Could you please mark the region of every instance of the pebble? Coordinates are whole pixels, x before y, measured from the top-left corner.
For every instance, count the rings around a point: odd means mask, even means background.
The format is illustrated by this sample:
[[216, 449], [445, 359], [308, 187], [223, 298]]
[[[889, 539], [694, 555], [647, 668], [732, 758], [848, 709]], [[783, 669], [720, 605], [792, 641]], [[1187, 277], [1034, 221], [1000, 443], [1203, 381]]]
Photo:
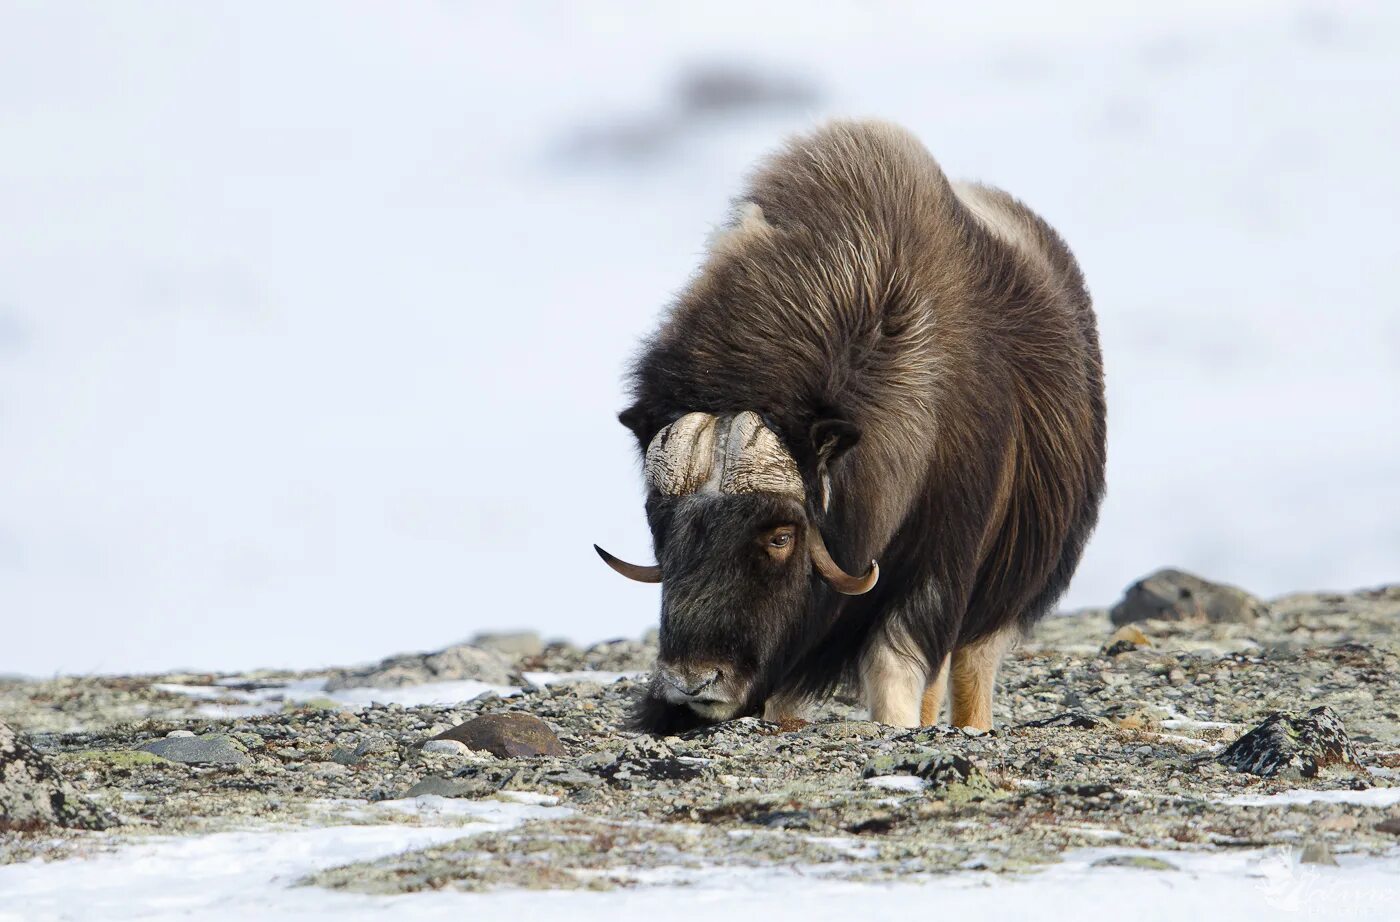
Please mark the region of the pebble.
[[466, 744], [454, 739], [431, 739], [423, 744], [422, 749], [423, 753], [435, 753], [453, 755], [466, 755], [472, 751]]

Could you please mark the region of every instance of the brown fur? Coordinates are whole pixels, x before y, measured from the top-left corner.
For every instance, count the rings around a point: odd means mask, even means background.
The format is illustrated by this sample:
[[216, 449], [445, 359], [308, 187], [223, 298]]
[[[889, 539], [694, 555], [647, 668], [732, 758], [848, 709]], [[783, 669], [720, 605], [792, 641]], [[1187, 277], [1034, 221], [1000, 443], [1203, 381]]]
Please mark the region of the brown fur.
[[[1103, 487], [1105, 423], [1101, 362], [1093, 313], [1077, 264], [1059, 236], [1040, 218], [1003, 192], [985, 187], [953, 187], [924, 147], [906, 131], [880, 122], [838, 122], [793, 142], [759, 168], [739, 204], [731, 231], [722, 235], [633, 368], [634, 404], [621, 415], [644, 449], [659, 428], [690, 411], [717, 413], [754, 409], [777, 432], [802, 471], [810, 513], [839, 564], [857, 573], [874, 557], [881, 565], [880, 584], [865, 596], [843, 597], [815, 587], [801, 642], [788, 644], [766, 683], [774, 693], [820, 694], [851, 678], [873, 637], [901, 636], [918, 662], [941, 664], [953, 652], [1031, 624], [1062, 594], [1096, 518]], [[831, 509], [821, 509], [819, 457], [809, 437], [814, 423], [835, 417], [860, 429], [859, 443], [831, 467]]]

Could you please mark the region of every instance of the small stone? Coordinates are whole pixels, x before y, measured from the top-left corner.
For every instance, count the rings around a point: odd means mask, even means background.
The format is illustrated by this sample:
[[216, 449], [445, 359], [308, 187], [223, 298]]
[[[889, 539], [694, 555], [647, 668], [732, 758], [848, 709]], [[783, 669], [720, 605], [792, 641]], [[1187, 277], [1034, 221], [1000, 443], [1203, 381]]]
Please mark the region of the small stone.
[[404, 799], [429, 795], [451, 798], [477, 798], [494, 793], [495, 787], [483, 780], [474, 778], [462, 779], [447, 778], [440, 776], [429, 776], [416, 783], [401, 795]]
[[1341, 721], [1331, 709], [1326, 706], [1312, 709], [1303, 716], [1292, 716], [1278, 712], [1269, 715], [1264, 722], [1235, 741], [1218, 757], [1218, 761], [1234, 770], [1262, 776], [1295, 779], [1316, 777], [1322, 768], [1340, 765], [1357, 766], [1356, 754]]
[[1313, 841], [1305, 844], [1300, 860], [1300, 864], [1307, 864], [1333, 866], [1339, 866], [1326, 843], [1319, 841]]
[[1400, 817], [1392, 817], [1375, 824], [1375, 830], [1382, 833], [1400, 836]]
[[346, 776], [350, 773], [350, 769], [345, 765], [332, 761], [306, 763], [302, 770], [316, 777], [327, 778]]
[[1126, 624], [1121, 627], [1111, 636], [1102, 649], [1103, 655], [1112, 657], [1142, 647], [1151, 646], [1150, 641], [1140, 628], [1132, 624]]
[[499, 712], [479, 716], [433, 737], [434, 740], [454, 740], [463, 744], [469, 749], [489, 752], [503, 758], [545, 756], [563, 757], [566, 753], [556, 734], [548, 724], [533, 716], [516, 712]]
[[251, 759], [229, 736], [221, 734], [208, 734], [204, 736], [165, 738], [148, 743], [140, 749], [174, 762], [197, 765], [241, 765], [249, 763]]
[[1114, 867], [1158, 871], [1174, 871], [1178, 869], [1175, 865], [1163, 859], [1148, 855], [1142, 855], [1120, 854], [1106, 857], [1093, 862], [1091, 867]]
[[184, 729], [171, 730], [166, 734], [166, 738], [191, 738], [197, 735], [192, 731]]
[[1238, 587], [1208, 581], [1176, 569], [1162, 569], [1133, 584], [1110, 612], [1110, 620], [1115, 625], [1124, 625], [1151, 619], [1205, 623], [1250, 623], [1269, 614], [1268, 605]]
[[470, 748], [462, 742], [452, 739], [430, 739], [422, 745], [422, 752], [452, 755], [464, 755], [471, 752]]

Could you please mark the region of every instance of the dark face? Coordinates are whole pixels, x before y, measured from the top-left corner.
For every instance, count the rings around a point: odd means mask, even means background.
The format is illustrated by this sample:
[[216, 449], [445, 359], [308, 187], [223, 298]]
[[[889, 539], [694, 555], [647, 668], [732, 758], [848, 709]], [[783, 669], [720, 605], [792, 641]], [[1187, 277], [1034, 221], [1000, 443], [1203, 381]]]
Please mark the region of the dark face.
[[646, 509], [661, 570], [665, 573], [660, 622], [660, 654], [652, 682], [635, 715], [639, 728], [653, 733], [670, 733], [755, 712], [771, 689], [782, 654], [798, 639], [814, 586], [811, 561], [807, 552], [808, 515], [796, 500], [765, 494], [729, 495], [702, 492], [678, 497], [651, 496]]

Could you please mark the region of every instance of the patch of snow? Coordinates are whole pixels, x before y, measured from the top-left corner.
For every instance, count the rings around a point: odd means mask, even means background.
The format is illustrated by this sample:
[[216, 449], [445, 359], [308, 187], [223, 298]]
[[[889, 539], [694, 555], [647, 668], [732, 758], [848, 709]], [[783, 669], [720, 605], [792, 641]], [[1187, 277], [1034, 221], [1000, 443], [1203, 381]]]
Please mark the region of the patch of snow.
[[[245, 714], [276, 712], [284, 703], [302, 703], [319, 699], [327, 699], [348, 708], [359, 709], [375, 704], [398, 704], [405, 707], [462, 703], [489, 692], [505, 697], [521, 694], [518, 686], [497, 685], [473, 680], [446, 681], [390, 688], [352, 687], [327, 691], [325, 678], [293, 681], [282, 684], [273, 683], [251, 690], [226, 687], [222, 685], [204, 686], [158, 683], [153, 688], [212, 702], [200, 708], [214, 716], [238, 716]], [[243, 701], [243, 705], [223, 705], [210, 700], [219, 698]], [[238, 682], [236, 678], [224, 682]]]
[[583, 682], [602, 684], [609, 684], [625, 679], [636, 679], [648, 674], [644, 671], [575, 670], [577, 671], [556, 672], [536, 671], [522, 673], [524, 680], [530, 685], [541, 687], [550, 685]]
[[1183, 717], [1175, 717], [1162, 720], [1161, 724], [1163, 728], [1173, 730], [1197, 730], [1226, 729], [1240, 726], [1236, 724], [1227, 722], [1204, 720], [1199, 720]]
[[1376, 807], [1385, 807], [1400, 804], [1400, 787], [1377, 787], [1364, 790], [1318, 790], [1296, 789], [1269, 795], [1240, 795], [1223, 799], [1219, 802], [1232, 805], [1269, 807], [1299, 805], [1318, 803], [1347, 804]]
[[495, 794], [496, 798], [506, 802], [542, 806], [552, 806], [559, 803], [559, 797], [528, 791], [518, 791], [502, 790]]
[[[1128, 904], [1136, 921], [1176, 920], [1194, 914], [1214, 918], [1253, 918], [1300, 910], [1357, 920], [1390, 920], [1400, 892], [1400, 859], [1338, 855], [1339, 868], [1300, 865], [1295, 848], [1180, 852], [1095, 847], [1068, 852], [1062, 862], [1035, 873], [1002, 876], [970, 871], [897, 883], [862, 883], [838, 879], [857, 870], [846, 861], [817, 866], [620, 869], [617, 873], [646, 885], [623, 893], [513, 890], [479, 893], [443, 891], [380, 898], [292, 886], [300, 877], [318, 870], [464, 837], [463, 827], [380, 825], [149, 839], [89, 858], [29, 862], [0, 867], [0, 922], [52, 922], [100, 918], [107, 922], [169, 922], [195, 917], [212, 922], [318, 920], [359, 922], [399, 916], [422, 922], [458, 922], [463, 918], [566, 918], [574, 922], [619, 922], [665, 918], [670, 922], [711, 921], [718, 915], [739, 912], [777, 922], [907, 915], [937, 904], [940, 914], [981, 916], [992, 906], [1006, 918], [1039, 918], [1052, 906], [1056, 916], [1083, 922], [1119, 922]], [[560, 809], [494, 802], [421, 799], [373, 806], [379, 812], [443, 810], [479, 821], [471, 831], [506, 828], [534, 815], [559, 815]], [[1093, 865], [1103, 858], [1147, 855], [1170, 863], [1175, 871]]]
[[[503, 830], [533, 818], [563, 816], [570, 811], [494, 800], [472, 801], [425, 798], [369, 805], [363, 813], [388, 817], [407, 813], [420, 820], [442, 815], [473, 820], [472, 826], [392, 823], [217, 833], [199, 836], [149, 838], [89, 857], [46, 862], [41, 859], [0, 867], [0, 922], [46, 922], [50, 920], [169, 920], [197, 917], [205, 920], [294, 919], [313, 917], [341, 905], [357, 913], [343, 919], [377, 916], [384, 902], [291, 886], [301, 877], [323, 869], [438, 844], [481, 832]], [[119, 835], [94, 835], [94, 841], [120, 839]]]
[[912, 792], [922, 791], [927, 785], [926, 781], [916, 776], [908, 775], [887, 775], [864, 780], [868, 786], [886, 790]]

